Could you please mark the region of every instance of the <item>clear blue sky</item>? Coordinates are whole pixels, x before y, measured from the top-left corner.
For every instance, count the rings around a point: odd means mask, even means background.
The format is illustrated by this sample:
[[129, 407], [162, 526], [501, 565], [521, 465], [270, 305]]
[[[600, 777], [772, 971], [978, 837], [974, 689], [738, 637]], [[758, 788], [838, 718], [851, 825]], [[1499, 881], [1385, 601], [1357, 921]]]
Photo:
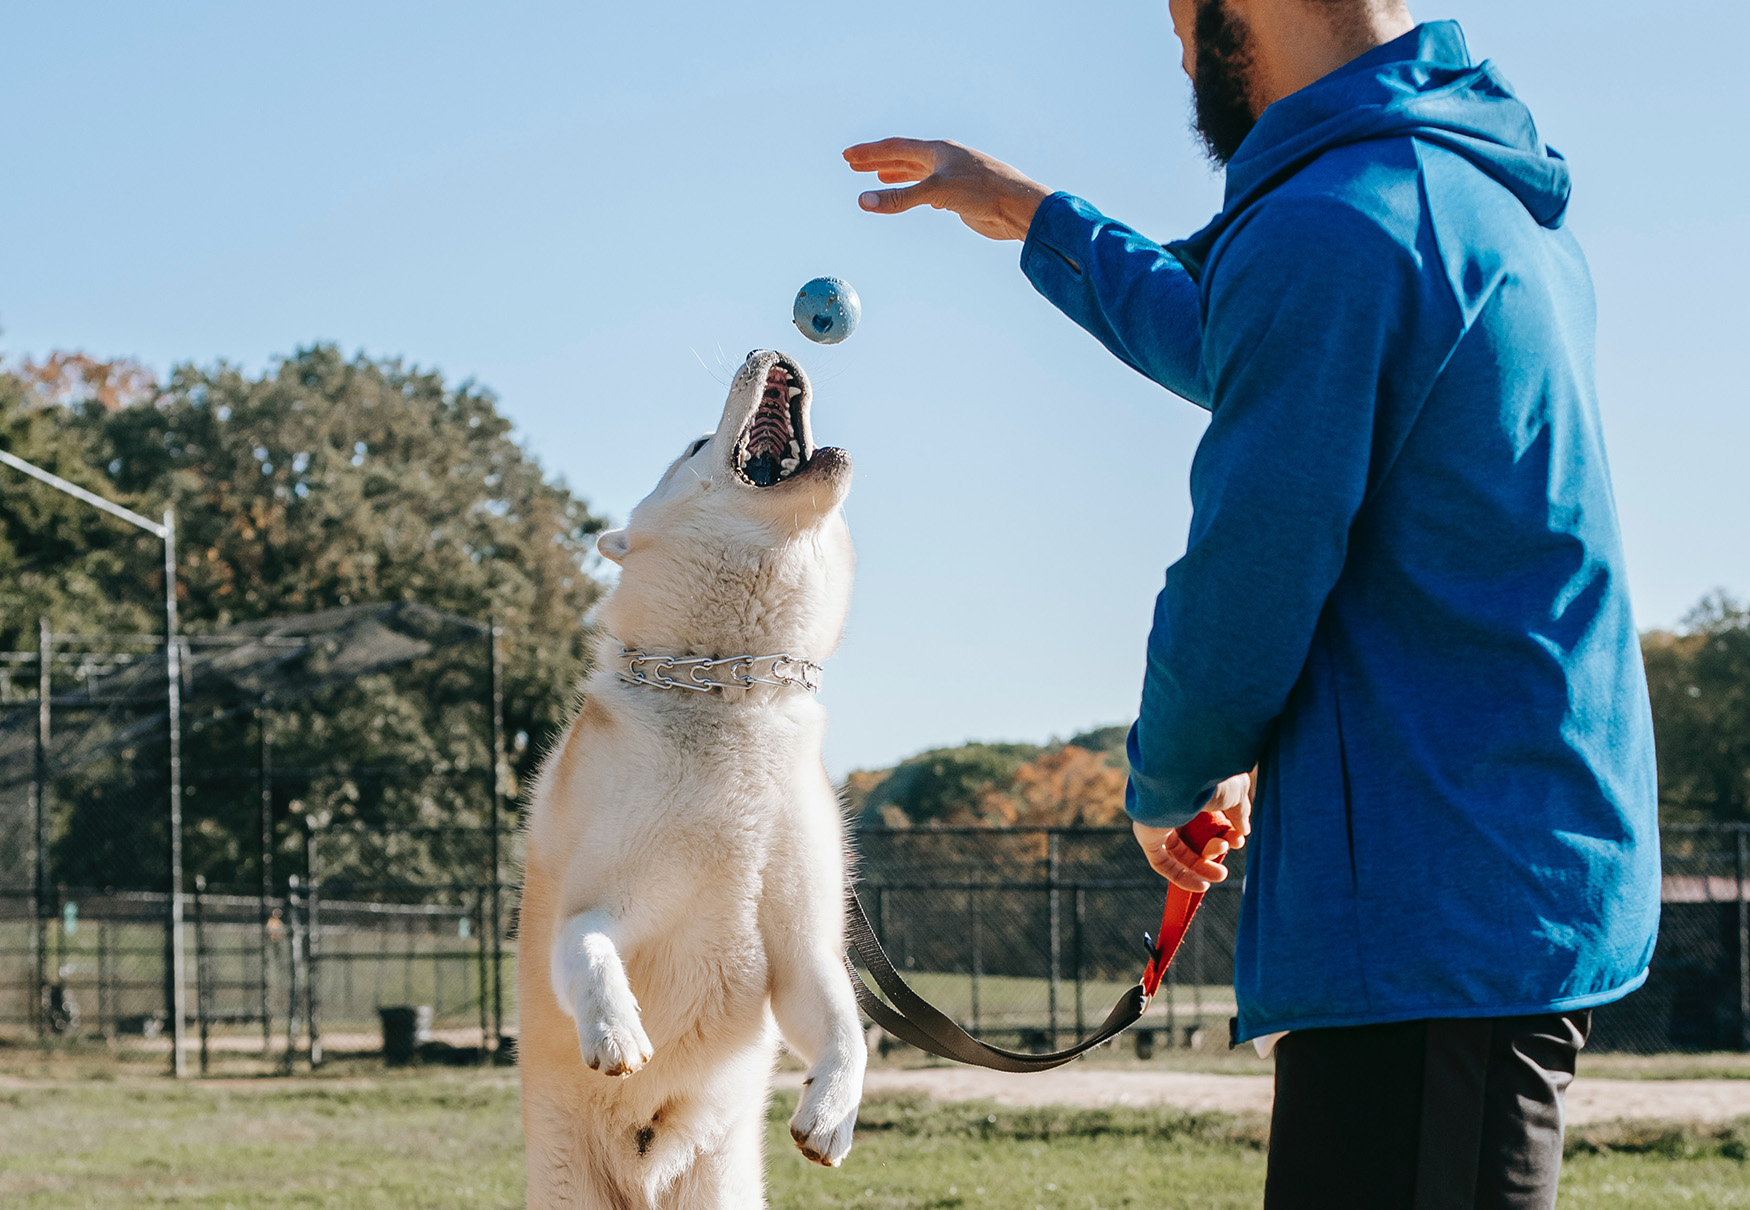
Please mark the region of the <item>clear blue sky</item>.
[[[1218, 207], [1220, 187], [1186, 134], [1186, 95], [1163, 0], [1130, 3], [378, 4], [8, 4], [0, 88], [0, 353], [12, 357], [70, 347], [167, 366], [224, 359], [253, 368], [315, 339], [411, 360], [490, 385], [538, 458], [610, 517], [622, 519], [683, 441], [710, 424], [721, 405], [717, 349], [730, 365], [759, 345], [796, 351], [817, 380], [817, 433], [857, 458], [849, 515], [862, 557], [846, 644], [827, 672], [835, 773], [969, 738], [1043, 738], [1133, 714], [1152, 599], [1187, 530], [1187, 471], [1202, 415], [1124, 368], [1037, 297], [1016, 268], [1018, 245], [987, 243], [933, 210], [885, 219], [860, 214], [841, 146], [885, 134], [953, 137], [1000, 155], [1163, 240], [1193, 231]], [[1741, 0], [1455, 0], [1414, 14], [1463, 20], [1476, 55], [1500, 62], [1576, 172], [1571, 220], [1591, 256], [1600, 296], [1600, 388], [1641, 625], [1669, 625], [1711, 587], [1750, 595], [1750, 431], [1745, 373], [1750, 192], [1742, 124], [1750, 109], [1750, 16]], [[862, 292], [864, 328], [842, 347], [808, 347], [787, 323], [790, 299], [805, 278], [844, 275]]]

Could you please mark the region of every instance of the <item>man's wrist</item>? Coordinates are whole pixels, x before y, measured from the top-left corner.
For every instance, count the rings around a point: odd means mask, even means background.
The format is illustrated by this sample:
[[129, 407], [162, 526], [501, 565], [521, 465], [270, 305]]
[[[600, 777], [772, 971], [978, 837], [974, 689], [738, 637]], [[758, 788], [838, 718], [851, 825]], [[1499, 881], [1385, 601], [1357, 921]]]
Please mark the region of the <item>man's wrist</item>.
[[999, 212], [1014, 239], [1025, 241], [1031, 230], [1033, 222], [1040, 208], [1053, 192], [1029, 180], [999, 200]]

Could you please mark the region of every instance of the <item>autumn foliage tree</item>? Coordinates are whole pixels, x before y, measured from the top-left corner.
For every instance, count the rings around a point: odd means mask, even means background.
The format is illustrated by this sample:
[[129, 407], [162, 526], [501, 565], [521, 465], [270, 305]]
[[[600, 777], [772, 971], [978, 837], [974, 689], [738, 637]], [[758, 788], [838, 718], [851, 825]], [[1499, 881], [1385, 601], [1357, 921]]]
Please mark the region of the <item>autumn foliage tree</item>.
[[866, 825], [905, 828], [939, 826], [1042, 827], [1103, 826], [1123, 823], [1125, 774], [1121, 748], [1126, 727], [1102, 728], [1053, 745], [975, 743], [922, 753], [889, 770], [853, 772], [843, 791], [850, 807]]
[[1109, 763], [1102, 754], [1070, 744], [1042, 754], [1018, 766], [1005, 782], [988, 785], [978, 796], [978, 811], [984, 820], [1004, 826], [1063, 827], [1108, 826], [1124, 822], [1125, 772]]

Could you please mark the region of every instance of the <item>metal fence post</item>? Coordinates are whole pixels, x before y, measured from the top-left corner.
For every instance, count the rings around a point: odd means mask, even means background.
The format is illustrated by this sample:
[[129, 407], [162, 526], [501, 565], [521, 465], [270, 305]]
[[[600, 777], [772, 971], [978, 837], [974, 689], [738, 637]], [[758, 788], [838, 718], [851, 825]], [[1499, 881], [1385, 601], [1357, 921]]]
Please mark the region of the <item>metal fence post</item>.
[[209, 975], [205, 942], [204, 905], [207, 882], [204, 875], [196, 875], [194, 882], [193, 908], [194, 912], [196, 1010], [199, 1045], [199, 1062], [201, 1075], [206, 1076], [209, 1070]]
[[267, 698], [263, 697], [255, 711], [258, 733], [258, 761], [260, 828], [259, 944], [260, 952], [258, 1001], [264, 1056], [271, 1050], [271, 1020], [269, 974], [269, 960], [273, 887], [273, 839], [271, 744]]
[[288, 930], [288, 1008], [286, 1030], [286, 1047], [283, 1060], [283, 1069], [288, 1075], [293, 1071], [297, 1050], [298, 1032], [302, 1003], [303, 932], [299, 914], [299, 898], [300, 878], [295, 874], [288, 876], [288, 893], [286, 899], [286, 915]]
[[1750, 886], [1746, 886], [1750, 873], [1750, 825], [1739, 824], [1736, 831], [1735, 864], [1737, 899], [1737, 948], [1739, 991], [1740, 1050], [1750, 1052]]
[[442, 1018], [444, 1014], [444, 959], [446, 955], [440, 939], [442, 934], [428, 930], [428, 942], [430, 946], [433, 981], [433, 1008], [434, 1018]]
[[50, 891], [50, 849], [48, 752], [50, 744], [52, 682], [51, 677], [52, 646], [49, 619], [42, 616], [39, 620], [37, 721], [33, 769], [32, 798], [34, 833], [34, 888], [31, 935], [33, 979], [30, 1016], [38, 1037], [46, 1037], [49, 1031], [47, 964], [47, 908]]
[[99, 1032], [106, 1037], [112, 1037], [113, 1015], [109, 992], [110, 961], [109, 946], [109, 919], [105, 917], [98, 920], [97, 964], [98, 1020]]
[[[72, 1032], [77, 1018], [69, 1006], [71, 998], [64, 979], [68, 972], [66, 928], [64, 910], [68, 890], [63, 883], [55, 886], [49, 908], [49, 916], [54, 920], [52, 955], [48, 967], [52, 974], [48, 1004], [51, 1030], [55, 1028], [57, 1019], [62, 1023], [60, 1032]], [[56, 1004], [57, 993], [61, 1002]]]
[[489, 1036], [490, 1027], [488, 995], [489, 975], [489, 941], [486, 925], [488, 891], [482, 887], [477, 896], [476, 909], [476, 929], [478, 972], [478, 998], [481, 1038], [479, 1057], [482, 1064], [490, 1063]]
[[505, 783], [503, 676], [500, 627], [493, 616], [489, 622], [489, 682], [491, 787], [489, 844], [491, 873], [492, 1020], [494, 1049], [503, 1043], [502, 965], [502, 875], [500, 845], [501, 822]]
[[1059, 1010], [1061, 971], [1061, 909], [1059, 884], [1060, 862], [1059, 834], [1054, 831], [1048, 834], [1048, 863], [1047, 876], [1049, 907], [1049, 1030], [1051, 1038], [1051, 1049], [1057, 1049], [1060, 1029]]
[[306, 1015], [309, 1037], [309, 1060], [312, 1071], [323, 1064], [323, 1050], [320, 1025], [321, 1015], [320, 978], [320, 924], [319, 917], [320, 881], [319, 827], [311, 821], [307, 836], [307, 859], [308, 881], [305, 900], [306, 927], [305, 932], [306, 961], [305, 965]]
[[178, 636], [176, 570], [175, 517], [172, 510], [165, 509], [161, 531], [164, 544], [168, 760], [169, 799], [168, 808], [170, 884], [168, 923], [169, 968], [173, 1074], [180, 1078], [187, 1074], [186, 1037], [186, 980], [183, 929], [183, 864], [181, 758], [181, 644]]
[[1177, 1019], [1174, 993], [1178, 967], [1176, 963], [1169, 963], [1164, 973], [1163, 988], [1165, 992], [1168, 1046], [1173, 1047], [1178, 1045]]
[[967, 894], [971, 956], [970, 966], [971, 998], [970, 1010], [972, 1031], [976, 1034], [980, 1029], [980, 981], [982, 973], [982, 944], [978, 894], [976, 888], [968, 887]]
[[1202, 988], [1205, 977], [1203, 955], [1203, 941], [1206, 930], [1200, 929], [1192, 929], [1189, 936], [1192, 962], [1192, 981], [1193, 1009], [1195, 1016], [1194, 1035], [1186, 1040], [1192, 1044], [1200, 1043], [1200, 1036], [1205, 1027], [1202, 1000]]
[[1084, 888], [1077, 883], [1073, 892], [1073, 918], [1072, 953], [1075, 1006], [1075, 1028], [1078, 1039], [1085, 1033], [1084, 1012], [1084, 994], [1083, 947], [1086, 901]]

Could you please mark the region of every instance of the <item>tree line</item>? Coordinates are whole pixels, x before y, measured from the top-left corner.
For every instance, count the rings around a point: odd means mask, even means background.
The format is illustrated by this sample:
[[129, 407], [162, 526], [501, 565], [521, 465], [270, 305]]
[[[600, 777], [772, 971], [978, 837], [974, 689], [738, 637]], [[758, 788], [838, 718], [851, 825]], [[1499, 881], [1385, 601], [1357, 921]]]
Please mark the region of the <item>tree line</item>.
[[[893, 827], [966, 826], [1073, 826], [1123, 823], [1124, 740], [1128, 727], [1104, 727], [1048, 745], [979, 742], [927, 751], [889, 768], [852, 772], [846, 780], [845, 797], [852, 812], [864, 826]], [[1700, 600], [1674, 630], [1650, 630], [1641, 639], [1655, 728], [1661, 816], [1668, 823], [1750, 823], [1750, 608], [1717, 591]]]
[[[438, 372], [319, 344], [298, 350], [256, 375], [226, 364], [176, 366], [162, 382], [141, 365], [65, 353], [0, 369], [0, 447], [152, 517], [169, 504], [180, 518], [179, 605], [184, 629], [197, 634], [240, 623], [367, 602], [413, 602], [504, 627], [504, 714], [515, 795], [568, 715], [587, 654], [587, 612], [601, 594], [591, 546], [603, 520], [516, 440], [492, 393], [474, 382], [448, 383]], [[438, 775], [488, 766], [480, 659], [465, 655], [402, 675], [369, 676], [272, 721], [278, 762], [294, 770], [275, 791], [275, 815], [391, 829], [484, 823], [479, 781]], [[928, 751], [889, 768], [851, 773], [842, 791], [851, 814], [867, 826], [1073, 826], [1123, 823], [1124, 727], [1104, 727], [1052, 744], [976, 743]], [[8, 470], [0, 481], [0, 650], [32, 650], [40, 616], [62, 634], [158, 633], [163, 568], [158, 541]], [[1719, 592], [1701, 601], [1676, 629], [1642, 636], [1657, 733], [1662, 814], [1672, 822], [1750, 822], [1750, 610]], [[162, 820], [144, 753], [125, 753], [68, 781], [63, 797], [81, 800], [102, 826], [82, 829], [66, 801], [58, 807], [59, 870], [69, 881], [112, 882], [122, 856], [160, 853]], [[256, 803], [241, 782], [257, 742], [241, 722], [191, 741], [198, 768], [240, 770], [237, 786], [194, 784], [188, 870], [228, 884], [256, 877]], [[399, 877], [444, 879], [458, 862], [434, 844], [403, 846], [385, 859]], [[424, 770], [419, 777], [381, 777], [382, 769]]]
[[[586, 614], [603, 589], [590, 570], [600, 517], [516, 441], [491, 392], [473, 382], [448, 383], [434, 371], [314, 344], [253, 375], [230, 365], [177, 365], [162, 382], [141, 366], [64, 353], [0, 371], [0, 448], [154, 518], [168, 504], [178, 515], [178, 599], [182, 629], [196, 636], [239, 623], [371, 602], [415, 602], [503, 629], [505, 728], [514, 794], [567, 714], [586, 656]], [[481, 825], [486, 819], [480, 771], [490, 768], [483, 644], [396, 674], [375, 674], [269, 716], [279, 776], [273, 808], [282, 825], [291, 815], [371, 828]], [[159, 540], [7, 469], [0, 480], [0, 650], [34, 650], [41, 617], [59, 634], [161, 634], [164, 565]], [[161, 753], [123, 751], [96, 767], [68, 772], [55, 797], [56, 877], [89, 885], [147, 880], [164, 847]], [[257, 738], [246, 714], [227, 727], [202, 727], [198, 714], [188, 720], [188, 871], [221, 883], [247, 883], [258, 875], [258, 798], [251, 790]], [[454, 872], [430, 844], [381, 862], [399, 879], [444, 879]], [[288, 869], [297, 869], [298, 828], [281, 828]]]

